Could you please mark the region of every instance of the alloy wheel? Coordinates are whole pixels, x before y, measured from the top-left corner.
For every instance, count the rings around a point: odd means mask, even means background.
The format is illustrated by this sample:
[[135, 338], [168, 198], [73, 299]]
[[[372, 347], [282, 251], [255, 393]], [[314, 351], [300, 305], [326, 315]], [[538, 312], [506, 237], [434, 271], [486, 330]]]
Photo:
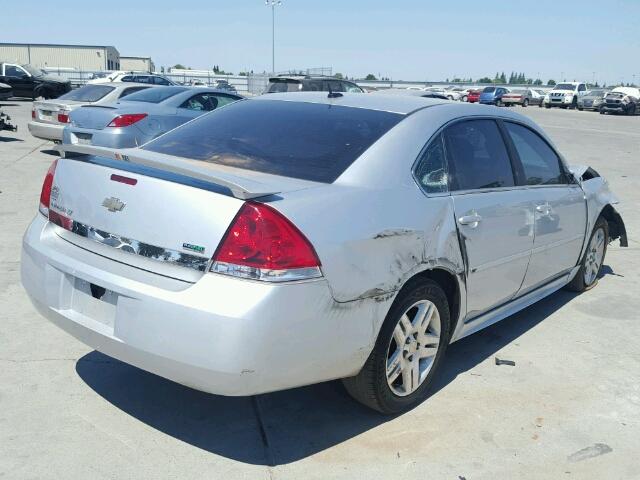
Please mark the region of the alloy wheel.
[[427, 300], [421, 300], [410, 307], [403, 313], [395, 327], [387, 352], [386, 370], [387, 382], [392, 392], [399, 396], [406, 396], [416, 391], [426, 378], [433, 365], [439, 346], [441, 330], [440, 315], [435, 304]]
[[603, 228], [599, 228], [592, 237], [586, 255], [584, 269], [584, 281], [585, 285], [589, 286], [594, 283], [596, 279], [603, 261], [605, 248], [605, 233]]

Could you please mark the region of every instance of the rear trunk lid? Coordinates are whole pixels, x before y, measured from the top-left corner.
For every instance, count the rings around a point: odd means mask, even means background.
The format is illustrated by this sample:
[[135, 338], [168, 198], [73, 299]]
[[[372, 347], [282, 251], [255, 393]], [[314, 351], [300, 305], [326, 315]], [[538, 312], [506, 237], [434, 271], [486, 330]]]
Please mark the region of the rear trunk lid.
[[[60, 159], [56, 169], [51, 199], [50, 220], [59, 225], [55, 232], [62, 238], [84, 249], [125, 264], [170, 277], [194, 282], [202, 275], [222, 238], [245, 199], [308, 187], [316, 183], [263, 174], [261, 179], [251, 178], [252, 172], [239, 175], [205, 165], [201, 171], [190, 167], [190, 161], [174, 157], [158, 160], [154, 158], [140, 159], [124, 155], [130, 162], [105, 157], [85, 156], [72, 159]], [[266, 177], [274, 177], [273, 182], [265, 183]]]
[[89, 105], [76, 109], [71, 116], [71, 120], [75, 127], [99, 130], [106, 128], [112, 120], [121, 115], [126, 114], [134, 114], [145, 113], [150, 115], [161, 110], [162, 115], [172, 115], [177, 112], [173, 109], [146, 102], [132, 102], [124, 101], [116, 103], [103, 105]]
[[43, 101], [33, 101], [33, 108], [35, 112], [35, 118], [37, 121], [45, 123], [60, 124], [58, 120], [58, 113], [69, 114], [67, 113], [83, 105], [85, 103], [70, 100], [66, 101], [58, 100], [47, 100]]

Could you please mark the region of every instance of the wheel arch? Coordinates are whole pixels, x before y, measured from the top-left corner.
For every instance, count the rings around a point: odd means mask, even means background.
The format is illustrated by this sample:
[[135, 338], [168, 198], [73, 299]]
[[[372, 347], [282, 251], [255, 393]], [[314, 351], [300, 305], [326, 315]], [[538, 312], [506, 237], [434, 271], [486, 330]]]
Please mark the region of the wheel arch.
[[450, 327], [451, 337], [453, 337], [460, 317], [462, 303], [464, 296], [464, 284], [461, 275], [457, 275], [447, 268], [437, 266], [419, 272], [408, 278], [397, 293], [396, 299], [400, 297], [402, 293], [416, 283], [422, 282], [427, 279], [435, 282], [441, 287], [445, 294], [449, 308], [450, 317], [451, 323]]
[[602, 209], [599, 216], [603, 217], [607, 221], [609, 228], [609, 235], [611, 240], [619, 239], [620, 246], [627, 247], [628, 243], [625, 225], [621, 217], [611, 204], [606, 204]]

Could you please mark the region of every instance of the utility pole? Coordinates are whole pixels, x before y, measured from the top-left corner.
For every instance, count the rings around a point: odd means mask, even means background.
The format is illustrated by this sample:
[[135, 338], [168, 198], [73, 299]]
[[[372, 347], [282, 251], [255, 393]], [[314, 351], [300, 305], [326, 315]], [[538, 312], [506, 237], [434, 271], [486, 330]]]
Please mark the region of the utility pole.
[[271, 7], [272, 13], [272, 73], [275, 73], [275, 7], [283, 5], [281, 0], [265, 0], [265, 5]]

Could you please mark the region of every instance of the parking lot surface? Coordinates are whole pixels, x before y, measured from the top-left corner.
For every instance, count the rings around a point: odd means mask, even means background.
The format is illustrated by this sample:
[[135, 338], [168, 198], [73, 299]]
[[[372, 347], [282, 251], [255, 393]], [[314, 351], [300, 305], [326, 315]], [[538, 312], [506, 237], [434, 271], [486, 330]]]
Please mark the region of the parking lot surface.
[[[20, 238], [36, 211], [44, 173], [56, 157], [51, 144], [31, 137], [27, 130], [31, 101], [7, 101], [0, 104], [19, 126], [18, 133], [0, 132], [0, 477], [10, 479], [242, 478], [299, 479], [327, 478], [479, 479], [640, 478], [637, 455], [640, 426], [640, 215], [640, 174], [640, 117], [603, 116], [590, 112], [513, 107], [537, 121], [549, 134], [571, 164], [588, 164], [606, 178], [623, 203], [618, 208], [626, 223], [630, 248], [610, 245], [599, 285], [582, 295], [561, 291], [486, 330], [451, 345], [432, 396], [415, 410], [397, 417], [384, 417], [365, 409], [347, 396], [339, 381], [249, 398], [226, 398], [194, 391], [122, 363], [89, 349], [36, 314], [20, 284]], [[496, 365], [495, 357], [514, 361], [516, 366]]]

